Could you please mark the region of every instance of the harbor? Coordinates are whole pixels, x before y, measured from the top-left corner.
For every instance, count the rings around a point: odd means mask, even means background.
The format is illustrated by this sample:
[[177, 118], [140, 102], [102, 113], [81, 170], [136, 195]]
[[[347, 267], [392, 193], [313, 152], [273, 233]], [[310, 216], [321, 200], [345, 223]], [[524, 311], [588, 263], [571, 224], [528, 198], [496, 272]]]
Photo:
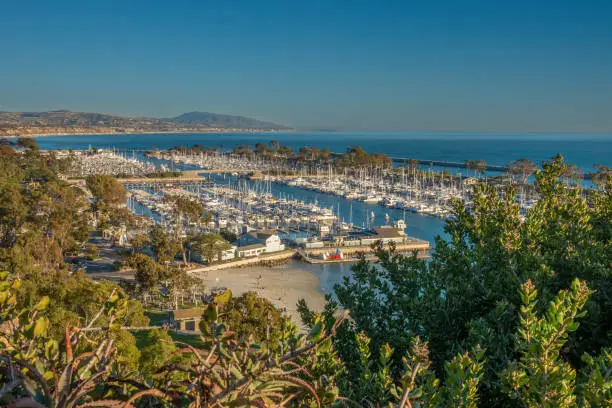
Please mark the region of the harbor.
[[[308, 265], [314, 273], [327, 270], [321, 277], [320, 291], [330, 290], [334, 286], [329, 282], [347, 275], [351, 264], [361, 259], [375, 261], [375, 243], [393, 244], [399, 253], [427, 258], [437, 236], [445, 238], [444, 220], [452, 216], [453, 202], [462, 201], [469, 212], [473, 188], [480, 183], [502, 188], [512, 182], [511, 177], [488, 177], [485, 168], [453, 173], [410, 161], [401, 166], [381, 167], [340, 167], [329, 162], [305, 159], [300, 156], [257, 155], [246, 154], [240, 149], [222, 152], [215, 150], [180, 150], [131, 152], [118, 150], [90, 149], [85, 152], [62, 153], [66, 158], [70, 154], [79, 156], [71, 182], [84, 186], [84, 177], [96, 172], [115, 175], [129, 192], [127, 208], [171, 234], [178, 230], [185, 242], [200, 234], [217, 234], [228, 238], [228, 245], [214, 262], [206, 262], [188, 247], [189, 272], [195, 276], [254, 267], [278, 268], [284, 265]], [[181, 197], [201, 205], [204, 211], [200, 218], [188, 221], [177, 217], [172, 197]], [[516, 201], [523, 215], [537, 200], [528, 185], [518, 189]], [[336, 156], [335, 163], [344, 159]], [[125, 235], [129, 246], [130, 234]]]

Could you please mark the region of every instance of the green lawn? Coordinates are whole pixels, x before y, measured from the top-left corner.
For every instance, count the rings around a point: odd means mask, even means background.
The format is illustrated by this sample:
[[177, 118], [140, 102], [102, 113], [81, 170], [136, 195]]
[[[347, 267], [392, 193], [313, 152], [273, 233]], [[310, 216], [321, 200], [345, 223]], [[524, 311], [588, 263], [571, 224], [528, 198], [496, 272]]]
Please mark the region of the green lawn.
[[150, 320], [150, 325], [155, 326], [160, 326], [164, 323], [163, 322], [168, 320], [168, 312], [153, 310], [147, 310], [146, 309], [145, 314]]
[[168, 331], [173, 340], [182, 342], [190, 345], [197, 348], [204, 349], [205, 346], [201, 339], [199, 335], [194, 335], [178, 333], [174, 331]]

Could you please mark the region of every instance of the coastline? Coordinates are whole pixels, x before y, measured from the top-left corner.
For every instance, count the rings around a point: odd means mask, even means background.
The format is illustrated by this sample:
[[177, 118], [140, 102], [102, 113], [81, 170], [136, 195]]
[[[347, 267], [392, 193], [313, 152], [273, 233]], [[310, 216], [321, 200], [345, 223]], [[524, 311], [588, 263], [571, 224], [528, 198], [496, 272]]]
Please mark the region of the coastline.
[[5, 135], [0, 132], [0, 138], [4, 137], [9, 138], [35, 138], [50, 137], [73, 136], [111, 136], [134, 135], [171, 134], [196, 134], [219, 133], [270, 133], [293, 132], [299, 132], [299, 130], [292, 129], [282, 130], [264, 130], [242, 129], [224, 129], [204, 130], [201, 129], [197, 130], [182, 130], [164, 131], [160, 130], [154, 131], [132, 131], [110, 132], [99, 132], [101, 131], [67, 133], [63, 132], [55, 133], [29, 133]]

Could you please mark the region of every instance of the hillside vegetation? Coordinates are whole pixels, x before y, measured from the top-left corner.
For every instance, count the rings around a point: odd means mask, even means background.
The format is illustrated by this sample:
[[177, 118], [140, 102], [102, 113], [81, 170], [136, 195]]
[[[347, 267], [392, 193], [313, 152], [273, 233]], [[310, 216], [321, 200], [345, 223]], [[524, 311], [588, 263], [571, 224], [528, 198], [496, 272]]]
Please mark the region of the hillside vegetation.
[[66, 110], [38, 112], [0, 112], [0, 136], [42, 135], [63, 134], [110, 133], [172, 132], [203, 131], [227, 131], [231, 130], [242, 131], [248, 130], [253, 131], [290, 129], [288, 127], [241, 116], [237, 116], [202, 112], [192, 112], [183, 114], [173, 118], [157, 118], [124, 116], [96, 113], [74, 112]]

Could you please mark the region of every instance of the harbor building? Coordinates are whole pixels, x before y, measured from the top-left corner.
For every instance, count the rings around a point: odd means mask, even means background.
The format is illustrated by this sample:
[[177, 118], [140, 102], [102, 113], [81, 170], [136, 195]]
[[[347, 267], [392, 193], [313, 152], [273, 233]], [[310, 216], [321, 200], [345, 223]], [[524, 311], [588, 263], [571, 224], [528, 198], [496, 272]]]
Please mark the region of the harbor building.
[[237, 255], [242, 258], [259, 256], [261, 254], [265, 251], [266, 247], [264, 244], [258, 243], [254, 244], [242, 246], [238, 246], [236, 250]]
[[259, 245], [263, 246], [263, 250], [267, 253], [282, 251], [285, 247], [280, 238], [274, 231], [268, 230], [256, 230], [245, 233], [238, 238], [239, 247], [238, 245], [239, 256], [240, 256], [240, 252], [243, 248], [248, 246]]

